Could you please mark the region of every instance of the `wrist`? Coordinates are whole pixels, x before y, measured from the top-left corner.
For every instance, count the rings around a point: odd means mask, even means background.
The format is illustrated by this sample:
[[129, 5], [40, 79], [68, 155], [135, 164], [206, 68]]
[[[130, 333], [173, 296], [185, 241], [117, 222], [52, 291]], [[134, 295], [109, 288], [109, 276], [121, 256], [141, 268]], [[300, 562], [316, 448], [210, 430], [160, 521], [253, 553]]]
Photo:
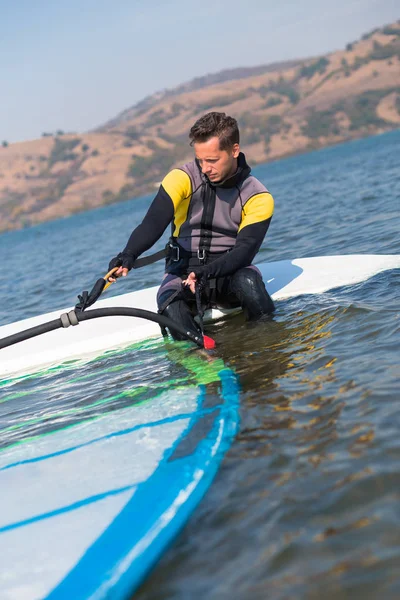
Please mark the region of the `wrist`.
[[124, 268], [128, 269], [128, 271], [132, 269], [136, 258], [132, 253], [126, 250], [123, 250], [120, 256], [121, 256], [121, 264], [122, 268]]

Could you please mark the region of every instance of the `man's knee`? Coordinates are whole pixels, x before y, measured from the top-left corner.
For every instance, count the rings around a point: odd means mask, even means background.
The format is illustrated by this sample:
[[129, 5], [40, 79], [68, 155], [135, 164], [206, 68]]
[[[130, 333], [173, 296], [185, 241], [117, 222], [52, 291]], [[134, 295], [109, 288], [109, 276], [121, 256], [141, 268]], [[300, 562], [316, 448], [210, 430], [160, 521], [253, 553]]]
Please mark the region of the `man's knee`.
[[238, 299], [248, 319], [255, 320], [265, 315], [271, 314], [275, 309], [274, 304], [266, 289], [260, 273], [258, 269], [246, 267], [239, 270], [231, 276], [230, 290]]
[[[181, 295], [170, 291], [166, 291], [158, 297], [159, 312], [163, 315], [178, 323], [196, 335], [199, 335], [201, 332], [194, 319], [191, 309]], [[185, 340], [187, 338], [177, 333], [171, 328], [170, 333], [175, 340]]]
[[180, 292], [182, 291], [182, 281], [179, 277], [166, 274], [157, 293], [157, 303], [159, 312], [163, 312], [163, 305], [169, 302], [171, 297], [178, 297]]

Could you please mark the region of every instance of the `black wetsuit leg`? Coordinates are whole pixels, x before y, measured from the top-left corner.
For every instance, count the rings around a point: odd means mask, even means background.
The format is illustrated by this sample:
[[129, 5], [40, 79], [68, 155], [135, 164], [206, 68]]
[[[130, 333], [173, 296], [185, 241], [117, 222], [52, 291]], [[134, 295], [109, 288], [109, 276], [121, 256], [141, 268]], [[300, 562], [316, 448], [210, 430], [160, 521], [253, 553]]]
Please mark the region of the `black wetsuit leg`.
[[[189, 331], [197, 335], [202, 335], [201, 331], [196, 322], [192, 311], [188, 303], [184, 298], [184, 292], [179, 293], [177, 297], [173, 291], [168, 291], [160, 295], [158, 299], [159, 309], [162, 314], [170, 318], [184, 327]], [[179, 341], [187, 339], [185, 337], [171, 330], [169, 332], [174, 339]], [[169, 303], [169, 300], [174, 294], [175, 296]]]
[[258, 320], [264, 316], [269, 315], [275, 310], [274, 304], [266, 289], [261, 275], [257, 269], [253, 267], [246, 267], [239, 270], [229, 277], [229, 281], [227, 287], [227, 300], [234, 306], [241, 306], [248, 320]]

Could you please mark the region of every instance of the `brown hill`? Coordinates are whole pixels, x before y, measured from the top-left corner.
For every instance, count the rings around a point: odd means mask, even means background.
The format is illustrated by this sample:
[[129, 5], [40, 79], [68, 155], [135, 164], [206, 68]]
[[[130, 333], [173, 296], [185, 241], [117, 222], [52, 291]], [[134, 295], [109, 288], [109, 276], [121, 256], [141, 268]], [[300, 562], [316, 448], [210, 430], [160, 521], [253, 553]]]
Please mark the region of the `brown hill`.
[[47, 135], [37, 140], [0, 146], [0, 231], [18, 228], [153, 191], [168, 169], [193, 156], [187, 140], [188, 130], [198, 117], [211, 110], [224, 111], [236, 117], [240, 124], [242, 145], [251, 164], [270, 161], [281, 157], [350, 139], [386, 131], [400, 126], [400, 21], [365, 35], [357, 42], [347, 45], [346, 49], [313, 59], [226, 71], [196, 79], [173, 90], [169, 90], [150, 96], [95, 131], [78, 135], [66, 134]]

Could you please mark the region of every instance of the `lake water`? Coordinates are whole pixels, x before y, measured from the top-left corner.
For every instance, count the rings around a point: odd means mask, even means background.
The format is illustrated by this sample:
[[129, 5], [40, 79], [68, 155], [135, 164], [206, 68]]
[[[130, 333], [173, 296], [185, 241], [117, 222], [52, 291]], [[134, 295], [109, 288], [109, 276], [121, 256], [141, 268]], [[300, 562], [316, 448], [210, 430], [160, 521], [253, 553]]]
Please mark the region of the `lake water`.
[[[351, 287], [279, 302], [273, 321], [256, 326], [244, 323], [240, 315], [210, 329], [218, 344], [217, 355], [238, 374], [241, 388], [241, 428], [210, 490], [181, 534], [134, 597], [140, 600], [173, 599], [316, 599], [400, 598], [400, 410], [400, 329], [399, 308], [400, 270], [393, 270]], [[268, 186], [276, 201], [275, 215], [257, 261], [351, 253], [400, 254], [400, 130], [389, 133], [256, 167], [252, 172]], [[151, 199], [146, 197], [0, 236], [3, 276], [0, 282], [0, 325], [74, 304], [77, 295], [106, 272], [109, 259], [122, 249], [132, 229], [140, 222]], [[127, 352], [121, 365], [107, 358], [69, 372], [67, 378], [58, 372], [4, 386], [0, 410], [1, 447], [62, 427], [67, 421], [126, 406], [131, 391], [142, 385], [141, 399], [152, 396], [152, 385], [174, 390], [168, 358], [160, 345], [149, 343], [140, 355]], [[160, 283], [163, 263], [136, 271], [108, 291], [110, 296]], [[152, 381], [153, 366], [165, 362], [164, 380]], [[173, 372], [182, 384], [183, 373]], [[109, 401], [101, 403], [106, 392]]]

